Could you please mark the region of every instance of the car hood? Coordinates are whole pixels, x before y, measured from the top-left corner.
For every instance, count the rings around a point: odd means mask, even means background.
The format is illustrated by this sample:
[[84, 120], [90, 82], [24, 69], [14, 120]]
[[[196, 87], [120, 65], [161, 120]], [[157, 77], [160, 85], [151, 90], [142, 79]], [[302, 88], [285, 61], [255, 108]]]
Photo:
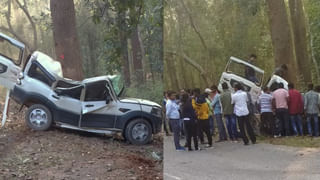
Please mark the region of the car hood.
[[148, 100], [133, 98], [126, 98], [119, 100], [124, 103], [134, 103], [143, 105], [154, 106], [161, 107], [160, 105], [154, 102]]

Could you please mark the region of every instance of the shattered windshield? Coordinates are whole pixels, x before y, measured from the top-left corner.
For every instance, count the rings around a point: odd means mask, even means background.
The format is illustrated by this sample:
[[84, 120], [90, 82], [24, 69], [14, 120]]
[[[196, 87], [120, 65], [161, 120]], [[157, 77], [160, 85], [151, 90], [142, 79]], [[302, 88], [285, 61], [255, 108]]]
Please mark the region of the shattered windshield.
[[228, 64], [227, 71], [228, 73], [232, 73], [239, 76], [244, 78], [250, 81], [255, 83], [256, 85], [260, 86], [262, 81], [263, 75], [263, 73], [254, 69], [253, 67], [249, 66], [246, 65], [235, 61], [230, 61], [229, 66]]
[[123, 92], [124, 85], [124, 81], [122, 76], [120, 75], [112, 75], [114, 76], [109, 76], [109, 78], [111, 82], [115, 92], [118, 97], [121, 96], [122, 90]]
[[23, 50], [16, 46], [11, 43], [5, 39], [4, 39], [0, 37], [0, 55], [5, 57], [6, 58], [10, 59], [14, 64], [19, 65], [21, 62], [21, 58], [23, 51]]

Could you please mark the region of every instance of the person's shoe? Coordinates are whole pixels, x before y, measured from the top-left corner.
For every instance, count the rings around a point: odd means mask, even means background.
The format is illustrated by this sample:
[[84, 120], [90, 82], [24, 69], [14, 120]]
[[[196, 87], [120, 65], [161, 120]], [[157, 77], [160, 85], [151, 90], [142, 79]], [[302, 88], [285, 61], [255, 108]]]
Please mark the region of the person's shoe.
[[280, 133], [279, 135], [274, 135], [274, 138], [280, 138], [281, 137]]
[[185, 151], [185, 148], [181, 147], [179, 148], [177, 148], [176, 151]]
[[245, 146], [248, 146], [250, 144], [248, 143], [244, 143]]
[[199, 147], [194, 150], [196, 151], [201, 151], [201, 149]]
[[215, 148], [213, 146], [208, 144], [208, 145], [205, 146], [205, 148], [210, 149], [211, 148]]
[[191, 149], [188, 149], [188, 151], [193, 151], [192, 147]]
[[251, 143], [253, 144], [257, 144], [257, 142], [255, 141], [253, 142]]

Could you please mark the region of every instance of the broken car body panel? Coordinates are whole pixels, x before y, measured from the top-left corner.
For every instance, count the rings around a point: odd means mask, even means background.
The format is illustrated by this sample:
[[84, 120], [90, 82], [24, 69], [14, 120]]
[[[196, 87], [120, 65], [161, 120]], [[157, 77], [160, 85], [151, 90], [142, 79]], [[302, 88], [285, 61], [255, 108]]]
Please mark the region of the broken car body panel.
[[[0, 73], [0, 78], [7, 79], [6, 83], [1, 79], [0, 85], [6, 85], [11, 91], [11, 97], [20, 104], [30, 107], [34, 104], [40, 104], [49, 109], [54, 124], [66, 128], [92, 132], [110, 134], [120, 132], [124, 134], [128, 134], [126, 127], [132, 120], [138, 120], [137, 125], [132, 126], [134, 134], [137, 138], [145, 137], [145, 132], [157, 133], [160, 132], [162, 119], [161, 114], [161, 106], [156, 103], [150, 101], [138, 99], [122, 99], [119, 96], [123, 89], [119, 86], [119, 79], [117, 75], [110, 76], [102, 76], [84, 79], [83, 81], [75, 81], [70, 79], [64, 78], [61, 64], [45, 54], [35, 50], [26, 62], [21, 77], [19, 74], [21, 70], [10, 58], [0, 59], [0, 64], [5, 64], [7, 68], [14, 69], [8, 66], [12, 64], [18, 69], [16, 74], [10, 75], [10, 79]], [[37, 113], [46, 114], [45, 109], [33, 109], [29, 118], [38, 118]], [[7, 40], [8, 36], [4, 36], [8, 42], [13, 43], [19, 47], [24, 47], [24, 45], [12, 39]], [[146, 130], [149, 126], [153, 129]], [[147, 122], [151, 125], [146, 125]]]
[[0, 33], [0, 85], [5, 87], [6, 88], [11, 90], [13, 89], [15, 84], [17, 83], [21, 69], [19, 66], [21, 63], [23, 59], [25, 46], [20, 42], [4, 34]]
[[228, 85], [230, 90], [233, 92], [234, 90], [233, 88], [235, 83], [241, 83], [244, 87], [245, 90], [251, 95], [253, 102], [256, 102], [261, 91], [261, 87], [263, 83], [264, 71], [261, 69], [255, 66], [240, 59], [234, 57], [230, 57], [224, 72], [223, 72], [219, 83], [218, 88], [222, 93], [222, 83], [226, 82]]
[[[257, 101], [259, 96], [261, 92], [262, 85], [264, 85], [263, 81], [264, 75], [264, 71], [261, 69], [247, 62], [240, 59], [234, 57], [230, 57], [224, 72], [222, 74], [219, 84], [218, 88], [222, 93], [222, 83], [226, 82], [228, 85], [230, 90], [233, 92], [234, 90], [233, 88], [235, 83], [241, 83], [244, 87], [245, 90], [251, 95], [253, 103]], [[277, 75], [272, 75], [270, 79], [267, 81], [266, 86], [270, 88], [271, 91], [274, 91], [279, 83], [283, 83], [285, 89], [288, 89], [288, 82], [284, 79]]]
[[[114, 90], [109, 76], [102, 76], [85, 79], [82, 81], [74, 81], [61, 77], [62, 74], [60, 62], [55, 62], [49, 57], [40, 52], [36, 52], [32, 54], [31, 58], [26, 66], [24, 73], [24, 77], [21, 81], [20, 85], [16, 85], [12, 95], [14, 99], [23, 104], [28, 105], [29, 101], [36, 99], [42, 102], [52, 110], [54, 115], [54, 121], [60, 122], [81, 128], [85, 127], [96, 128], [118, 129], [120, 132], [124, 125], [124, 121], [130, 119], [130, 112], [141, 117], [145, 117], [145, 113], [151, 113], [152, 108], [149, 107], [160, 109], [160, 105], [157, 104], [150, 101], [137, 99], [119, 99]], [[130, 110], [125, 112], [120, 111], [121, 107]], [[49, 70], [43, 66], [51, 64]], [[155, 128], [154, 132], [159, 132]], [[120, 117], [122, 116], [126, 116], [128, 118]], [[160, 116], [155, 118], [159, 120]], [[109, 102], [105, 101], [109, 98]]]

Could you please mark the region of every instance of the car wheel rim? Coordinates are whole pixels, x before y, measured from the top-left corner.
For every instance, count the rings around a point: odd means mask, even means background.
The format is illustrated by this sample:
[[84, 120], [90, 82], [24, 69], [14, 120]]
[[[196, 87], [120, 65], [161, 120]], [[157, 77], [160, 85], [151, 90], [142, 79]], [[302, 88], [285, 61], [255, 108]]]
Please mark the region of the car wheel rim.
[[32, 110], [29, 116], [30, 122], [33, 125], [37, 127], [41, 127], [47, 123], [48, 121], [48, 117], [46, 112], [42, 109], [36, 109]]
[[148, 128], [145, 124], [141, 123], [138, 123], [133, 127], [132, 131], [132, 135], [133, 139], [137, 140], [138, 141], [144, 141], [147, 137], [149, 133]]

